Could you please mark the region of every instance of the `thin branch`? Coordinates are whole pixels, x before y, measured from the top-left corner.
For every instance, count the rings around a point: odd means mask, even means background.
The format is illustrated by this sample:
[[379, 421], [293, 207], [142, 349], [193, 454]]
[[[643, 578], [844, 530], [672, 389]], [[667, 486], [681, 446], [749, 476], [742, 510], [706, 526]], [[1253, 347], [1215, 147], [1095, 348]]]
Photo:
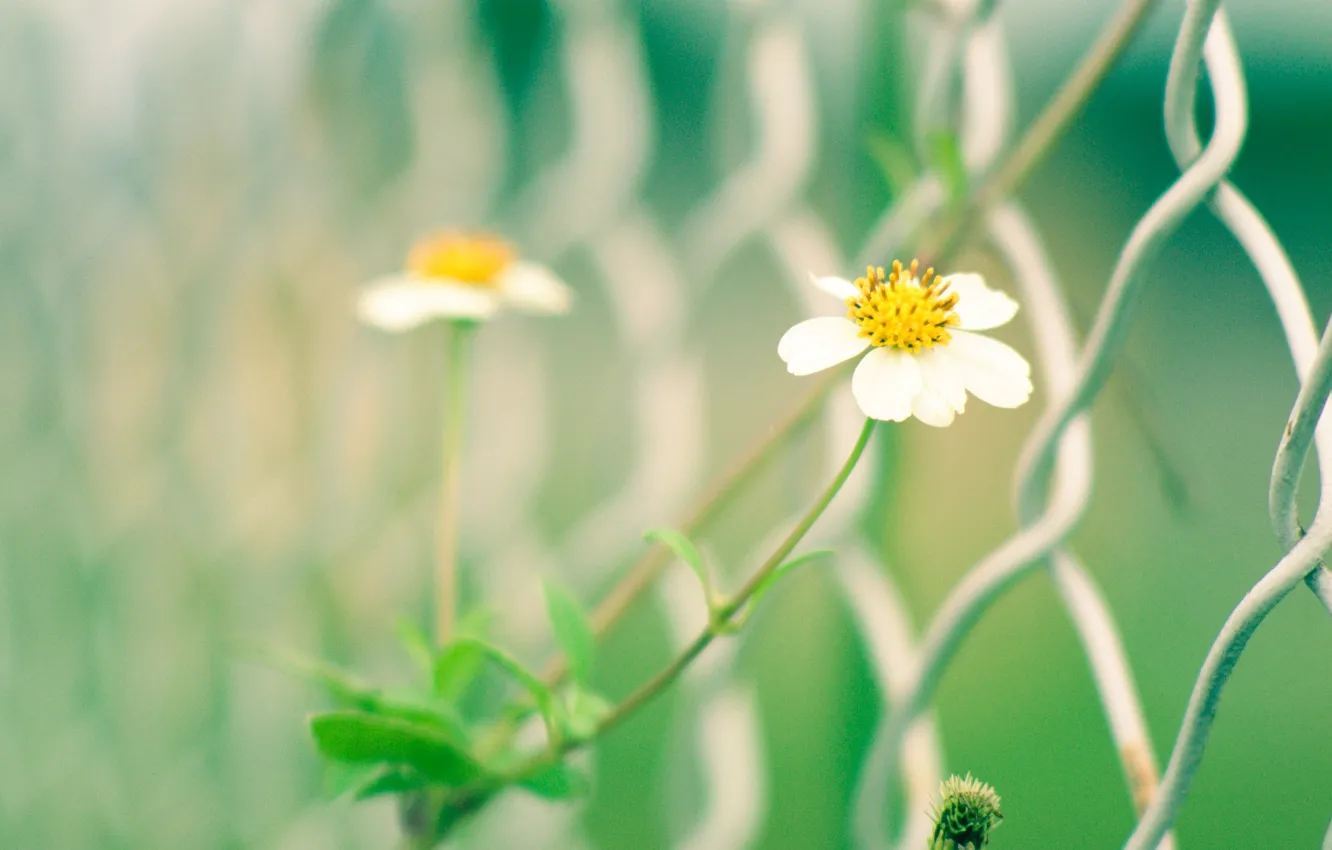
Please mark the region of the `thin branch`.
[[734, 618], [789, 556], [830, 504], [854, 469], [869, 442], [877, 422], [867, 418], [858, 439], [846, 461], [832, 481], [799, 522], [770, 556], [750, 577], [732, 599], [714, 611], [711, 622], [681, 654], [655, 677], [625, 699], [602, 721], [597, 730], [597, 737], [618, 725], [670, 686], [698, 655], [730, 626]]
[[[845, 375], [835, 370], [820, 380], [817, 386], [783, 419], [765, 433], [762, 438], [729, 468], [681, 524], [680, 530], [691, 536], [700, 533], [764, 467], [786, 441], [812, 422], [829, 390]], [[650, 547], [611, 590], [591, 614], [594, 630], [599, 634], [608, 631], [652, 584], [663, 569], [670, 565], [672, 558], [668, 549], [658, 544]], [[557, 680], [563, 677], [563, 662], [556, 661], [547, 671], [548, 680]]]
[[1119, 10], [1115, 17], [1102, 32], [1077, 67], [1031, 125], [1005, 160], [994, 170], [958, 216], [944, 224], [918, 251], [921, 256], [931, 258], [949, 253], [952, 246], [966, 235], [967, 231], [991, 209], [1013, 195], [1066, 131], [1137, 34], [1157, 0], [1129, 0]]
[[[1168, 190], [1139, 221], [1123, 249], [1079, 363], [1079, 378], [1070, 396], [1042, 416], [1025, 448], [1020, 462], [1020, 508], [1041, 503], [1040, 492], [1053, 461], [1056, 438], [1072, 418], [1085, 409], [1104, 384], [1123, 345], [1131, 312], [1142, 287], [1141, 268], [1159, 249], [1182, 221], [1200, 205], [1224, 178], [1240, 151], [1247, 126], [1247, 101], [1242, 79], [1213, 79], [1216, 108], [1216, 128], [1210, 143]], [[1195, 84], [1209, 17], [1200, 18], [1197, 3], [1190, 5], [1173, 54], [1168, 89]], [[1217, 2], [1206, 0], [1213, 10]], [[1196, 32], [1201, 25], [1202, 37]]]

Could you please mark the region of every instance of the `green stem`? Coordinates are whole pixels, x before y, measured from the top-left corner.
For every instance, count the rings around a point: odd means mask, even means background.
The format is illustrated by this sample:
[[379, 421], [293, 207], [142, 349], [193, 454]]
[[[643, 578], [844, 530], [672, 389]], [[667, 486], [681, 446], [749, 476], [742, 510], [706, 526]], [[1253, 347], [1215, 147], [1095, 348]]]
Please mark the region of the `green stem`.
[[[778, 450], [813, 420], [829, 390], [846, 376], [846, 369], [834, 369], [782, 420], [771, 428], [748, 452], [732, 464], [691, 512], [680, 524], [680, 530], [690, 537], [698, 534], [717, 518], [731, 501], [765, 466]], [[661, 544], [648, 547], [591, 613], [589, 618], [595, 634], [603, 635], [620, 620], [672, 562], [670, 550]], [[518, 714], [497, 725], [479, 746], [484, 751], [501, 750], [513, 734], [519, 720], [537, 707], [528, 701]], [[558, 687], [567, 677], [569, 670], [567, 658], [557, 654], [542, 672], [542, 681], [549, 688]]]
[[[809, 395], [781, 421], [770, 429], [747, 453], [732, 464], [695, 508], [680, 524], [680, 530], [688, 536], [696, 535], [729, 504], [734, 497], [764, 466], [789, 439], [812, 421], [831, 387], [844, 376], [840, 369], [821, 381]], [[673, 560], [668, 548], [657, 545], [649, 547], [605, 597], [590, 616], [594, 631], [601, 635], [622, 618], [632, 605], [652, 584], [660, 573]], [[566, 673], [565, 661], [561, 657], [545, 672], [548, 684], [558, 683]]]
[[476, 326], [472, 321], [454, 321], [449, 323], [449, 359], [443, 418], [440, 515], [438, 529], [435, 586], [436, 642], [443, 647], [452, 637], [457, 608], [458, 569], [457, 564], [458, 532], [458, 510], [460, 499], [461, 463], [467, 397], [467, 379], [470, 365], [471, 339]]
[[708, 625], [694, 641], [665, 668], [612, 709], [588, 737], [558, 742], [503, 776], [494, 778], [479, 786], [461, 790], [447, 804], [462, 813], [479, 809], [492, 794], [558, 763], [568, 753], [593, 741], [624, 721], [668, 688], [715, 639], [725, 633], [736, 617], [755, 597], [759, 590], [787, 558], [821, 516], [844, 485], [865, 451], [876, 425], [876, 420], [866, 419], [857, 441], [847, 459], [832, 481], [793, 529], [734, 596], [715, 611]]
[[785, 561], [838, 494], [863, 454], [874, 431], [876, 420], [867, 418], [853, 449], [833, 480], [802, 518], [761, 566], [750, 577], [734, 597], [716, 610], [708, 625], [673, 662], [623, 701], [599, 724], [596, 734], [600, 735], [620, 723], [671, 685], [706, 648], [719, 636], [770, 577]]

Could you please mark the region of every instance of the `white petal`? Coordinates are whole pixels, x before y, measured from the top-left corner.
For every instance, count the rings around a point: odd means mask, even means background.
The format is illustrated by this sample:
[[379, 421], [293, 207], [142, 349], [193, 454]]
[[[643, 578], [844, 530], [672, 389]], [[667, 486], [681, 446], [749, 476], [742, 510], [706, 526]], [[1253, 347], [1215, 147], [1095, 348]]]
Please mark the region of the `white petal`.
[[572, 291], [548, 268], [540, 264], [528, 262], [517, 262], [503, 272], [498, 283], [506, 301], [517, 308], [531, 312], [551, 314], [563, 314], [569, 311], [572, 301]]
[[844, 278], [833, 276], [818, 277], [811, 273], [810, 278], [813, 284], [831, 296], [843, 301], [858, 295], [859, 290], [854, 283]]
[[936, 427], [946, 427], [953, 422], [956, 412], [954, 408], [939, 394], [928, 388], [923, 388], [912, 403], [911, 412], [918, 419], [926, 424]]
[[948, 346], [936, 346], [915, 355], [921, 372], [923, 388], [949, 406], [953, 412], [960, 413], [964, 411], [967, 396], [966, 387], [958, 370], [950, 358]]
[[990, 289], [980, 274], [961, 273], [945, 276], [951, 291], [958, 295], [958, 302], [955, 308], [960, 321], [960, 328], [967, 330], [986, 330], [1001, 326], [1011, 320], [1019, 309], [1018, 303], [1002, 291]]
[[435, 318], [480, 320], [492, 317], [500, 305], [496, 292], [462, 283], [428, 281], [409, 275], [400, 275], [380, 279], [367, 286], [358, 296], [356, 310], [362, 321], [387, 331], [406, 331]]
[[787, 331], [778, 343], [778, 355], [786, 364], [790, 373], [797, 375], [807, 375], [823, 370], [853, 357], [869, 346], [869, 341], [859, 336], [859, 327], [846, 317], [820, 317], [801, 322]]
[[1026, 360], [1009, 346], [984, 336], [963, 331], [954, 331], [945, 351], [949, 364], [956, 371], [969, 392], [991, 405], [1009, 408], [1017, 407], [1026, 402], [1031, 395], [1030, 367]]
[[888, 421], [903, 421], [911, 415], [913, 402], [922, 388], [919, 366], [913, 356], [897, 349], [875, 348], [859, 364], [853, 376], [852, 385], [853, 394], [863, 413], [870, 418]]

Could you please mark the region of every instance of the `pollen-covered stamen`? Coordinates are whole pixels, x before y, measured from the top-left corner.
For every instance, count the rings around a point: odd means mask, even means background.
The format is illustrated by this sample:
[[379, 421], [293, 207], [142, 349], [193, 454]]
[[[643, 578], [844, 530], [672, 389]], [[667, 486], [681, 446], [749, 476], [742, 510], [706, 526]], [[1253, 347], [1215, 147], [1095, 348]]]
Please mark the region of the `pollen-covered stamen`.
[[955, 309], [959, 296], [948, 291], [949, 285], [945, 279], [935, 276], [933, 268], [926, 269], [922, 277], [917, 277], [918, 261], [913, 259], [909, 267], [904, 268], [900, 262], [894, 261], [892, 271], [886, 275], [882, 267], [868, 267], [865, 276], [856, 280], [857, 295], [848, 299], [848, 317], [860, 325], [859, 335], [869, 340], [873, 346], [897, 348], [910, 352], [917, 352], [938, 345], [947, 344], [951, 338], [948, 328], [960, 324]]
[[442, 233], [425, 238], [413, 246], [407, 261], [407, 271], [424, 278], [444, 282], [459, 282], [480, 286], [495, 286], [500, 275], [514, 260], [513, 251], [504, 241], [486, 234], [468, 235], [453, 233]]

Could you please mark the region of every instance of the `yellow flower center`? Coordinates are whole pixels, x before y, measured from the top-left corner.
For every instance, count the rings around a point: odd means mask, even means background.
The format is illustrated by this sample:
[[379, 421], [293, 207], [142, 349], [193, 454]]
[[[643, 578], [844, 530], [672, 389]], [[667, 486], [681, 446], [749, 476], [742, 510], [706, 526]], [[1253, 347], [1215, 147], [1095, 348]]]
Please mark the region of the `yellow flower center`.
[[426, 237], [413, 246], [407, 259], [407, 272], [426, 278], [461, 282], [477, 286], [494, 287], [500, 275], [514, 260], [513, 250], [502, 239], [486, 234], [467, 235], [456, 233], [443, 233]]
[[907, 269], [895, 260], [891, 271], [885, 278], [884, 268], [868, 267], [866, 275], [854, 281], [859, 294], [847, 300], [849, 318], [860, 326], [859, 335], [868, 339], [873, 346], [897, 348], [914, 353], [934, 346], [947, 344], [951, 338], [948, 328], [960, 324], [955, 308], [959, 296], [948, 291], [948, 281], [935, 276], [933, 268], [927, 269], [922, 277], [917, 281], [918, 261], [913, 260]]

